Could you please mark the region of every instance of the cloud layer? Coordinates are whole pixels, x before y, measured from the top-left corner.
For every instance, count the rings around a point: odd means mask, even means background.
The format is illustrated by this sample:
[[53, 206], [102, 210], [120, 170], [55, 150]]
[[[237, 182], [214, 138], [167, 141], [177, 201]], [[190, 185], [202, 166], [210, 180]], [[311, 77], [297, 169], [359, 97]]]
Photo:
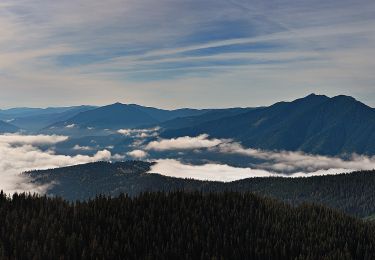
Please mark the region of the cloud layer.
[[[278, 151], [267, 151], [258, 149], [244, 148], [240, 143], [227, 139], [210, 139], [208, 135], [204, 134], [196, 137], [188, 137], [188, 136], [171, 139], [162, 139], [151, 142], [145, 146], [145, 149], [159, 151], [189, 150], [207, 151], [217, 153], [243, 156], [259, 160], [253, 168], [266, 171], [262, 173], [273, 174], [277, 173], [298, 176], [298, 172], [304, 176], [317, 174], [327, 170], [327, 173], [334, 173], [346, 171], [361, 170], [370, 170], [375, 169], [375, 156], [371, 157], [353, 154], [349, 159], [344, 159], [337, 157], [331, 157], [327, 156], [306, 154], [302, 152]], [[249, 169], [253, 172], [260, 173], [253, 169]], [[206, 167], [212, 168], [213, 164]], [[235, 173], [239, 169], [234, 170], [231, 168]], [[175, 165], [174, 161], [171, 165]], [[225, 171], [228, 169], [222, 169]]]
[[[182, 152], [195, 151], [203, 152], [198, 154], [205, 156], [205, 152], [218, 153], [225, 155], [237, 155], [259, 160], [257, 164], [250, 167], [241, 168], [213, 162], [200, 165], [190, 165], [175, 159], [159, 159], [150, 171], [170, 176], [203, 180], [230, 181], [252, 177], [280, 176], [285, 177], [305, 177], [349, 172], [355, 170], [369, 170], [375, 168], [375, 157], [370, 157], [358, 155], [353, 155], [348, 159], [316, 155], [305, 154], [301, 152], [273, 151], [265, 151], [257, 149], [245, 148], [238, 143], [228, 139], [222, 139], [210, 138], [207, 134], [194, 137], [183, 137], [171, 139], [159, 139], [139, 146], [145, 150], [137, 149], [129, 151], [126, 155], [135, 159], [153, 158], [149, 154], [170, 151]], [[107, 150], [98, 151], [92, 156], [82, 155], [68, 156], [54, 153], [53, 146], [58, 143], [66, 141], [69, 137], [54, 135], [33, 135], [5, 134], [0, 136], [0, 188], [8, 193], [26, 191], [44, 193], [49, 187], [34, 185], [26, 176], [19, 174], [27, 170], [52, 168], [111, 159], [120, 160], [124, 159], [124, 155], [112, 154]], [[146, 131], [130, 131], [130, 136], [138, 136]], [[86, 148], [77, 145], [77, 149], [85, 150]]]
[[240, 144], [235, 142], [229, 143], [222, 142], [217, 148], [217, 151], [222, 153], [237, 154], [251, 157], [268, 161], [260, 164], [259, 167], [279, 172], [294, 172], [300, 170], [311, 172], [323, 169], [324, 170], [335, 168], [358, 170], [370, 170], [375, 169], [375, 156], [371, 157], [353, 154], [349, 159], [345, 160], [341, 158], [318, 155], [312, 155], [301, 152], [279, 151], [281, 152], [265, 151], [259, 149], [243, 148]]
[[27, 191], [28, 192], [33, 192], [44, 193], [49, 186], [39, 186], [32, 184], [26, 176], [19, 174], [25, 171], [36, 169], [46, 169], [78, 164], [92, 162], [100, 160], [111, 160], [111, 153], [106, 150], [99, 151], [93, 156], [78, 155], [74, 156], [61, 155], [55, 154], [52, 149], [44, 150], [40, 149], [37, 145], [51, 145], [67, 140], [67, 137], [62, 136], [34, 135], [36, 136], [28, 135], [0, 135], [0, 190], [3, 190], [8, 193]]
[[65, 136], [51, 135], [30, 135], [8, 134], [2, 134], [4, 135], [0, 135], [0, 144], [19, 145], [26, 145], [24, 144], [33, 145], [49, 145], [65, 141], [69, 138]]
[[328, 175], [332, 175], [350, 172], [350, 170], [344, 169], [340, 169], [320, 170], [313, 172], [298, 172], [291, 174], [282, 174], [260, 169], [234, 167], [223, 164], [215, 164], [193, 165], [185, 164], [173, 159], [164, 159], [162, 160], [158, 160], [156, 164], [152, 166], [149, 172], [152, 173], [158, 173], [162, 175], [173, 177], [201, 180], [229, 182], [246, 178], [261, 177], [306, 177]]

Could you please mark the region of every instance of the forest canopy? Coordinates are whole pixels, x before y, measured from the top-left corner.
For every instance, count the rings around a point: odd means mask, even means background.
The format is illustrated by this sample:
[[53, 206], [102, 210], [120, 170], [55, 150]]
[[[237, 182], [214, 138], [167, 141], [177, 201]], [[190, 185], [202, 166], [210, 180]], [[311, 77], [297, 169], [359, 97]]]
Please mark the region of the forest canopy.
[[375, 226], [370, 222], [366, 222], [322, 206], [305, 204], [296, 207], [271, 199], [260, 197], [251, 193], [225, 192], [217, 193], [185, 192], [157, 193], [145, 193], [132, 197], [123, 194], [114, 198], [99, 196], [92, 200], [80, 202], [68, 202], [59, 198], [39, 197], [35, 195], [15, 194], [10, 198], [0, 193], [0, 258], [5, 259], [163, 259], [343, 259], [375, 259]]

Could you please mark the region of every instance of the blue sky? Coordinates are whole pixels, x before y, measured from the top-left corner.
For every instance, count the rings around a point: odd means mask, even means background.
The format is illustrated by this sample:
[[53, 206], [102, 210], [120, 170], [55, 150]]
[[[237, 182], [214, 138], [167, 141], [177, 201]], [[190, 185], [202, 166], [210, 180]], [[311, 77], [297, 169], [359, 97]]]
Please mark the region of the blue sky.
[[375, 1], [274, 0], [157, 0], [67, 0], [63, 1], [39, 0], [2, 0], [0, 6], [0, 107], [29, 106], [39, 107], [83, 104], [134, 103], [167, 108], [186, 107], [218, 107], [267, 105], [280, 100], [291, 100], [313, 92], [328, 95], [347, 94], [375, 107]]

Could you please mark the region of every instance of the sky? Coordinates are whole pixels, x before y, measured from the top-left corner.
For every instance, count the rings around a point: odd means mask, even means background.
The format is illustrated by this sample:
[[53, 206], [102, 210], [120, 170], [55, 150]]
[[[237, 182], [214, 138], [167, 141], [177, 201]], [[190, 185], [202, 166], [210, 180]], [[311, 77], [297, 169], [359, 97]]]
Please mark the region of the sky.
[[1, 0], [0, 8], [0, 108], [22, 106], [42, 107], [87, 104], [102, 105], [117, 102], [132, 103], [165, 108], [192, 107], [244, 107], [266, 105], [282, 100], [292, 100], [312, 93], [332, 95], [344, 94], [352, 96], [375, 108], [375, 1], [369, 0], [247, 0], [105, 0], [66, 0], [62, 1], [40, 0]]

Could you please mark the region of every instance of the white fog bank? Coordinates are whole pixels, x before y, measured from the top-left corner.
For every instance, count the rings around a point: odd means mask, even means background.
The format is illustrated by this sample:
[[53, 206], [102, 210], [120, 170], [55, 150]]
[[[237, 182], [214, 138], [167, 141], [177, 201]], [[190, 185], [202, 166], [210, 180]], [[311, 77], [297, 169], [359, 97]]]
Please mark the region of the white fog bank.
[[[30, 170], [54, 168], [103, 160], [109, 160], [111, 157], [111, 153], [106, 150], [98, 151], [95, 155], [91, 156], [81, 155], [71, 156], [55, 154], [52, 148], [54, 144], [67, 140], [69, 137], [52, 135], [31, 135], [8, 134], [4, 135], [0, 135], [0, 189], [7, 193], [22, 192], [31, 192], [44, 193], [49, 186], [41, 186], [31, 183], [29, 179], [20, 173]], [[36, 145], [46, 145], [51, 148], [47, 150], [42, 150]]]
[[352, 170], [339, 168], [326, 170], [319, 170], [312, 172], [298, 172], [291, 174], [282, 174], [260, 169], [244, 168], [234, 167], [224, 164], [215, 164], [193, 165], [181, 163], [180, 161], [173, 159], [156, 160], [157, 163], [151, 167], [149, 173], [157, 173], [165, 176], [181, 178], [187, 178], [199, 180], [229, 182], [242, 179], [257, 177], [306, 177], [328, 175], [334, 175], [344, 173], [348, 173], [354, 170]]

